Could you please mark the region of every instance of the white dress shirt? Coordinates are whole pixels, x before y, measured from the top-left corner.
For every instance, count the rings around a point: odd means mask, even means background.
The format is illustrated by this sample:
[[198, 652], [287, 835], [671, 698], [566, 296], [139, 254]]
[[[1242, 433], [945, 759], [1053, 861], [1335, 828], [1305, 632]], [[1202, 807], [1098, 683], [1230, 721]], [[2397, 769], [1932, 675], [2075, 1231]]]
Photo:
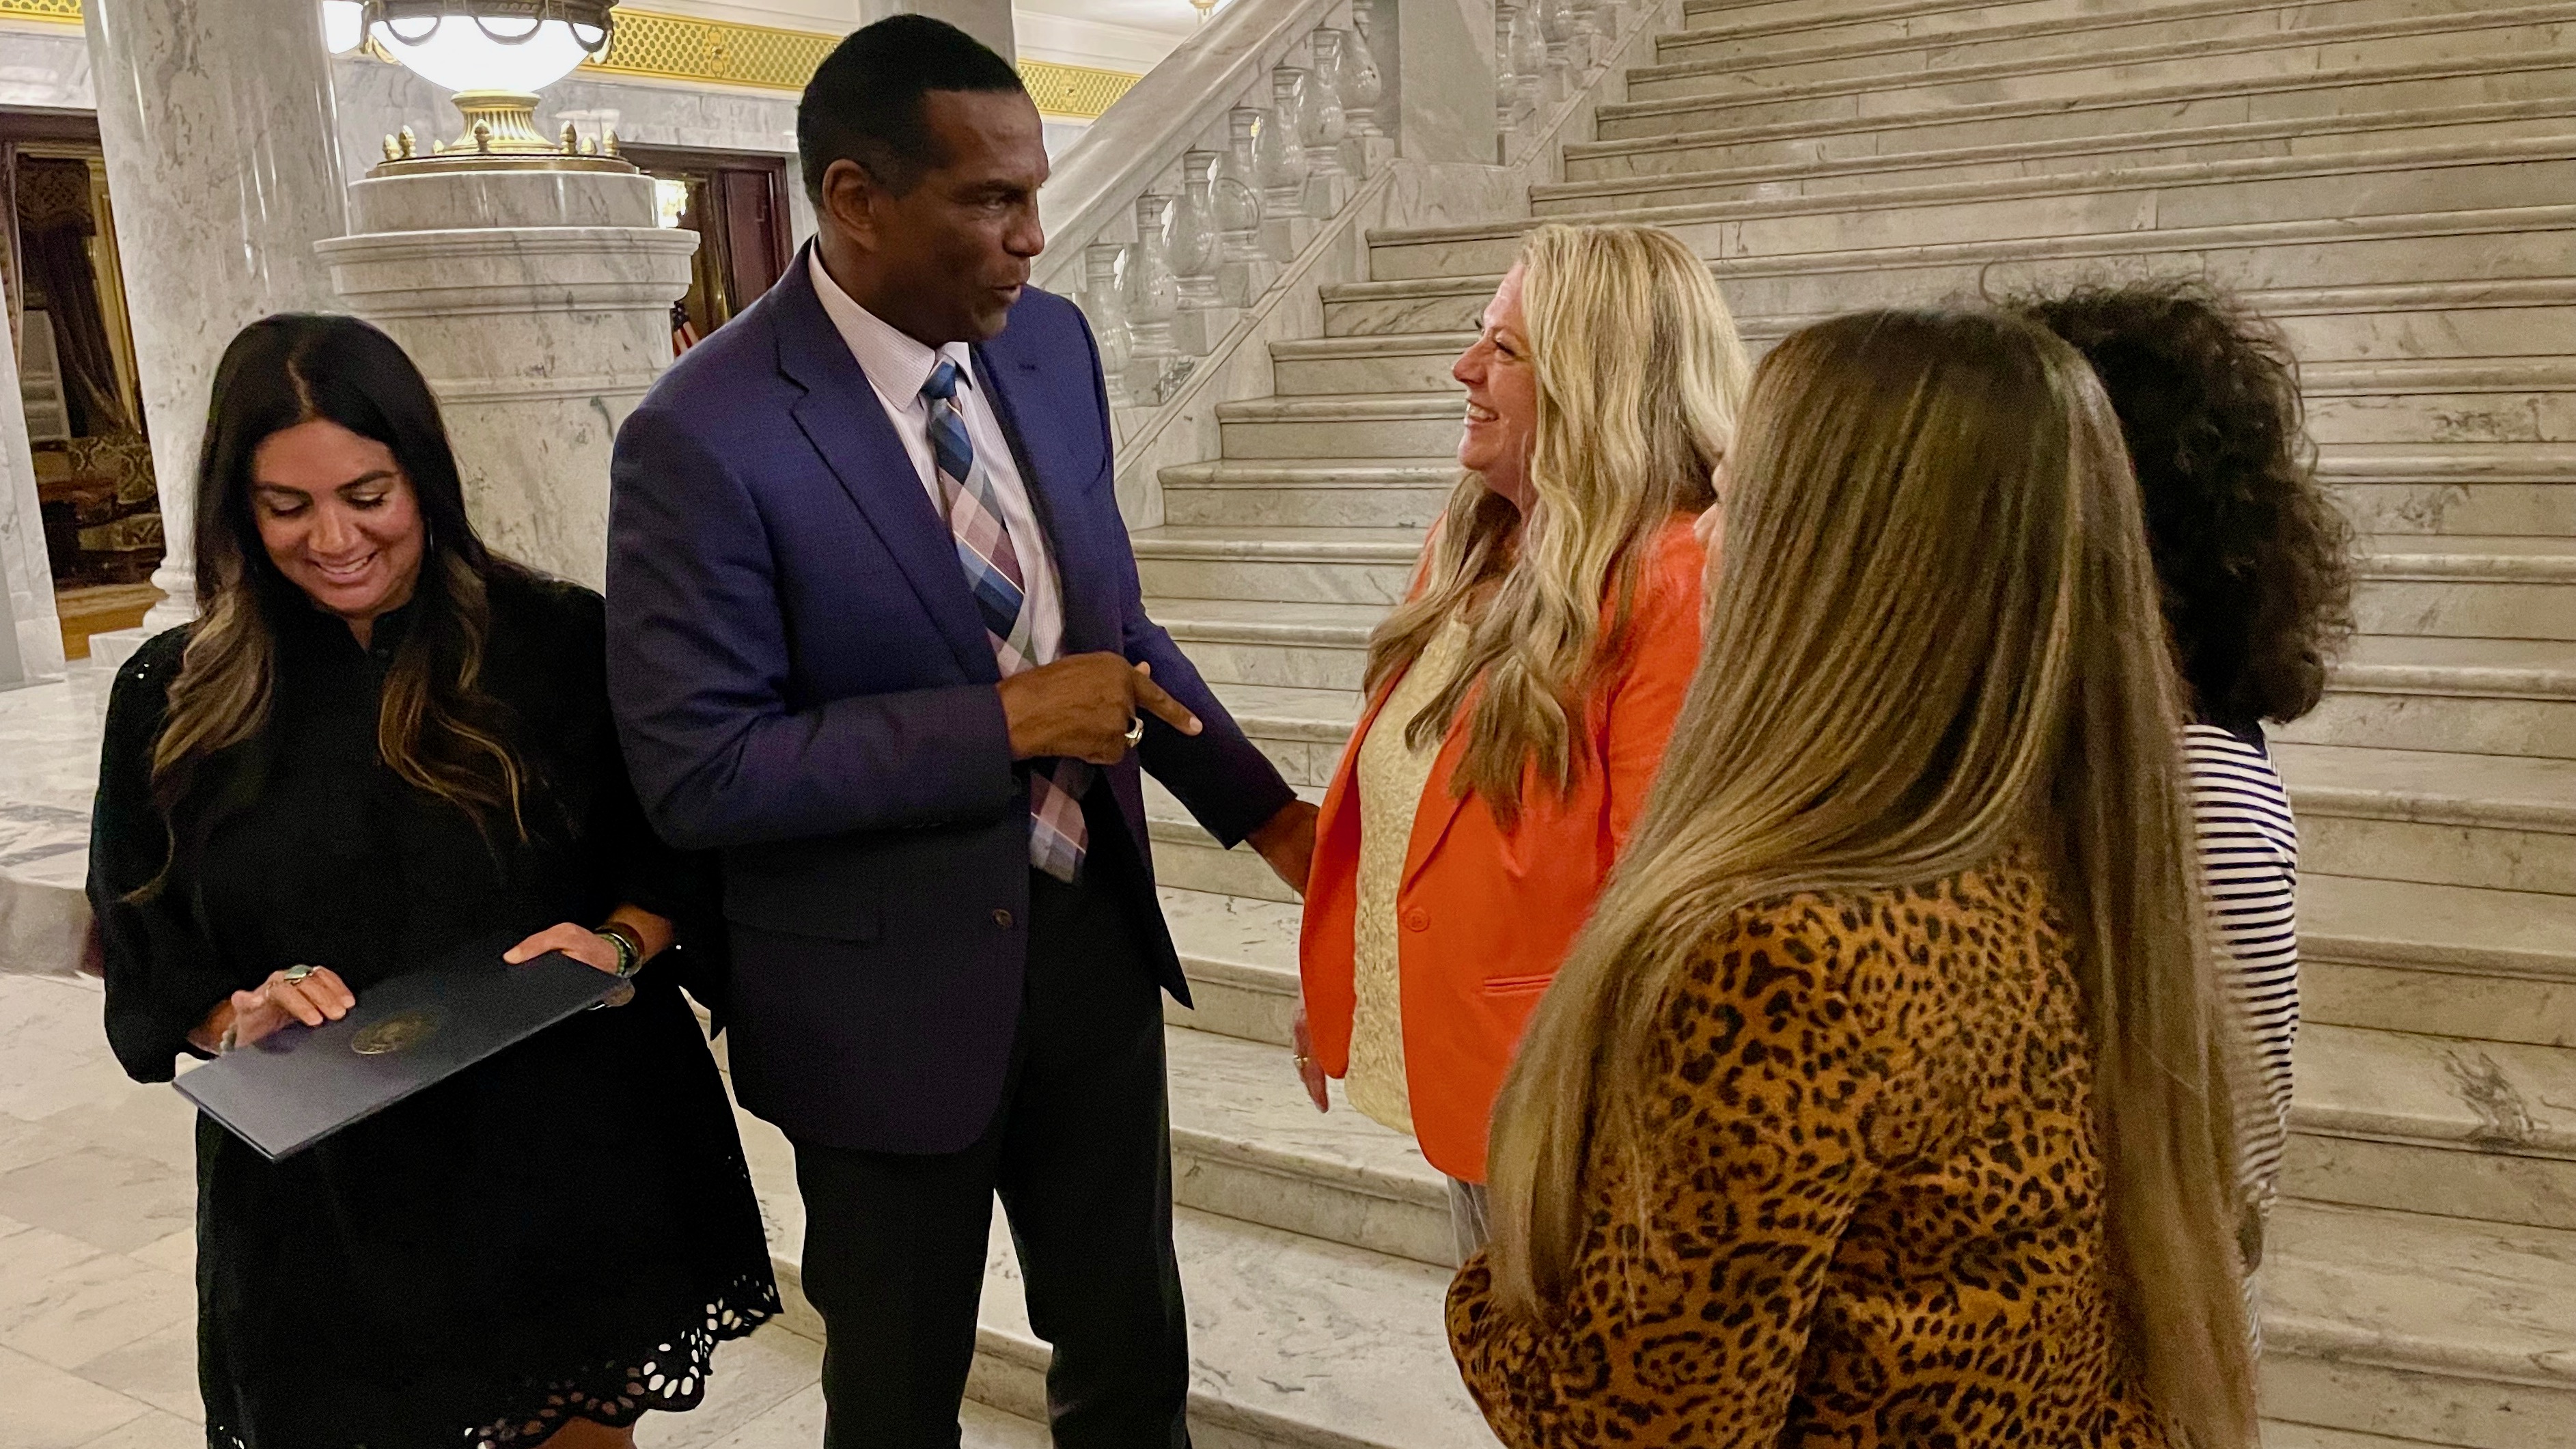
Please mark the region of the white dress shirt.
[[808, 267], [820, 302], [868, 380], [914, 466], [944, 532], [947, 528], [946, 502], [935, 469], [933, 448], [927, 432], [929, 409], [921, 390], [943, 357], [957, 365], [960, 381], [954, 397], [979, 466], [985, 469], [1021, 568], [1031, 627], [1032, 659], [1040, 665], [1056, 661], [1062, 653], [1063, 613], [1061, 587], [1048, 544], [1006, 438], [974, 368], [969, 347], [954, 341], [935, 351], [874, 315], [847, 295], [814, 254]]

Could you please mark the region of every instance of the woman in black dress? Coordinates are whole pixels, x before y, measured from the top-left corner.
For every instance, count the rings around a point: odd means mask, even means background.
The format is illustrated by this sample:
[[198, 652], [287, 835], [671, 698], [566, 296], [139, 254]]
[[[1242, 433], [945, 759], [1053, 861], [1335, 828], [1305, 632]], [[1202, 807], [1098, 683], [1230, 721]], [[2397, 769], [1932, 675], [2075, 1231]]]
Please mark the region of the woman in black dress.
[[758, 1214], [726, 1096], [681, 984], [683, 967], [708, 970], [710, 877], [652, 837], [612, 734], [599, 596], [494, 558], [473, 532], [433, 396], [392, 340], [352, 318], [286, 315], [255, 323], [234, 340], [217, 373], [197, 495], [199, 620], [151, 640], [118, 674], [108, 716], [88, 887], [106, 945], [106, 1030], [123, 1066], [140, 1081], [170, 1080], [179, 1055], [216, 1055], [284, 1025], [336, 1019], [374, 986], [498, 931], [527, 936], [514, 961], [551, 948], [634, 979], [625, 1004], [581, 1014], [285, 1161], [273, 1163], [208, 1119], [198, 1121], [200, 1370], [209, 1445], [261, 1449], [626, 1445], [640, 1415], [699, 1403], [715, 1342], [745, 1334], [779, 1310]]

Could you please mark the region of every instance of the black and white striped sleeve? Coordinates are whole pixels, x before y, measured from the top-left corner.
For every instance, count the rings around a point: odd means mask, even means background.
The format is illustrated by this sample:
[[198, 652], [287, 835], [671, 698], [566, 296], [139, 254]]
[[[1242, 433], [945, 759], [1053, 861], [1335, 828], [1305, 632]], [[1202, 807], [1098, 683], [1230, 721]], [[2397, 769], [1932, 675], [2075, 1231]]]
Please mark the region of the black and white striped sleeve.
[[2296, 904], [2298, 837], [2285, 786], [2261, 748], [2217, 726], [2195, 723], [2187, 729], [2186, 758], [2196, 831], [2215, 948], [2227, 991], [2250, 1025], [2261, 1094], [2239, 1106], [2244, 1185], [2253, 1201], [2267, 1207], [2274, 1198], [2288, 1126], [2292, 1083], [2292, 1053], [2299, 1022]]

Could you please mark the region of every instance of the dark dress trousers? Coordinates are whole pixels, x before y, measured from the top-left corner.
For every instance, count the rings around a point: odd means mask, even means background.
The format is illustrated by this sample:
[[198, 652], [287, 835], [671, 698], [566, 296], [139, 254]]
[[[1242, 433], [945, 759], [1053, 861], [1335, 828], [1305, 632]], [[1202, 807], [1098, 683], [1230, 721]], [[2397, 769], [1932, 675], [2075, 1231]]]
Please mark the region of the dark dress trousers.
[[1178, 1443], [1187, 1363], [1170, 1245], [1168, 1169], [1157, 986], [1189, 999], [1153, 890], [1139, 769], [1148, 767], [1221, 840], [1233, 844], [1293, 798], [1162, 629], [1148, 620], [1112, 483], [1112, 440], [1098, 357], [1080, 313], [1066, 300], [1030, 287], [974, 361], [1046, 534], [1063, 590], [1064, 655], [1106, 650], [1143, 664], [1207, 726], [1195, 739], [1149, 719], [1141, 749], [1100, 772], [1084, 801], [1091, 855], [1071, 887], [1030, 869], [1027, 768], [1012, 761], [993, 653], [948, 530], [865, 375], [823, 309], [802, 255], [771, 293], [674, 364], [619, 433], [612, 480], [609, 666], [621, 734], [646, 813], [676, 846], [718, 850], [733, 963], [726, 1012], [737, 1096], [796, 1142], [809, 1216], [804, 1279], [836, 1345], [825, 1366], [833, 1445], [954, 1443], [994, 1191], [1010, 1213], [1038, 1323], [1057, 1348], [1049, 1383], [1059, 1445]]

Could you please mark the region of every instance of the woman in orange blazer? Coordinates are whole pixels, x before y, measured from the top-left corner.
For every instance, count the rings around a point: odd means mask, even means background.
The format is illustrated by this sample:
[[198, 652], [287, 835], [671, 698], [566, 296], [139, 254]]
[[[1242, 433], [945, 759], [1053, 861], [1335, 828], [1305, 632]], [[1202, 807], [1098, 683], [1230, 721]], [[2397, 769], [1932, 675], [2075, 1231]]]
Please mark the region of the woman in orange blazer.
[[1303, 994], [1295, 1064], [1319, 1110], [1327, 1107], [1326, 1077], [1342, 1077], [1354, 1108], [1418, 1139], [1427, 1159], [1449, 1177], [1461, 1255], [1482, 1243], [1487, 1118], [1519, 1034], [1598, 894], [1646, 796], [1698, 657], [1703, 552], [1690, 523], [1708, 503], [1749, 369], [1731, 319], [1705, 266], [1673, 235], [1650, 227], [1545, 225], [1530, 233], [1453, 373], [1468, 388], [1461, 479], [1427, 545], [1410, 594], [1372, 637], [1364, 713], [1321, 807], [1301, 941]]

